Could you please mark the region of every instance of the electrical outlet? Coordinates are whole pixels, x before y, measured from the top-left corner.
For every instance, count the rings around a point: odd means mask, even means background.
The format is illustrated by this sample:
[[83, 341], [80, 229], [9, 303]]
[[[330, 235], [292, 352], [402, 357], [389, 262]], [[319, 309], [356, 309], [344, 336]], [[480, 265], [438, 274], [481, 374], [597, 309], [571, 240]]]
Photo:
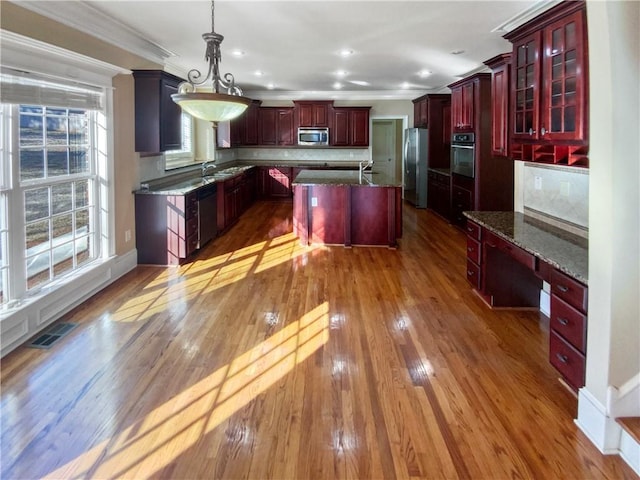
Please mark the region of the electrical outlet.
[[318, 205], [318, 201], [317, 197], [312, 197], [311, 200], [311, 206], [313, 207], [317, 207]]
[[125, 242], [130, 242], [131, 240], [131, 230], [129, 229], [125, 231]]
[[535, 190], [541, 190], [542, 188], [542, 178], [539, 176], [535, 176], [534, 182], [534, 186]]

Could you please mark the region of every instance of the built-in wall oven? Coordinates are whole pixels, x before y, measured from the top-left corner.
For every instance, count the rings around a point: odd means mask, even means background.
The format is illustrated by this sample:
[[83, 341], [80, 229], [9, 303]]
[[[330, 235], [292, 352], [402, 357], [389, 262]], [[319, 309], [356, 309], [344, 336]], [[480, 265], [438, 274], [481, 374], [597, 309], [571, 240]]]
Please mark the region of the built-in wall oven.
[[451, 148], [451, 172], [468, 177], [474, 178], [475, 174], [475, 133], [457, 133], [452, 135]]

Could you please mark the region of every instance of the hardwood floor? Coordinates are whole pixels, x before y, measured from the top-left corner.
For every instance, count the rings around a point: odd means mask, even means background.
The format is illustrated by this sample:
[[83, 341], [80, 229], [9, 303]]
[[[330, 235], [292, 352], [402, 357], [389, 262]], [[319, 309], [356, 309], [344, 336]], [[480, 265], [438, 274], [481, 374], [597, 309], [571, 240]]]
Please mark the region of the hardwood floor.
[[382, 248], [302, 247], [292, 233], [291, 202], [259, 202], [225, 235], [209, 245], [189, 263], [178, 268], [140, 267], [63, 318], [81, 324], [49, 352], [21, 347], [2, 360], [1, 423], [2, 478], [244, 478], [267, 479], [367, 478], [490, 479], [517, 478], [637, 478], [618, 456], [602, 456], [574, 424], [578, 400], [557, 381], [557, 374], [548, 362], [548, 328], [537, 312], [490, 311], [465, 282], [465, 236], [430, 212], [404, 207], [404, 236], [397, 251]]

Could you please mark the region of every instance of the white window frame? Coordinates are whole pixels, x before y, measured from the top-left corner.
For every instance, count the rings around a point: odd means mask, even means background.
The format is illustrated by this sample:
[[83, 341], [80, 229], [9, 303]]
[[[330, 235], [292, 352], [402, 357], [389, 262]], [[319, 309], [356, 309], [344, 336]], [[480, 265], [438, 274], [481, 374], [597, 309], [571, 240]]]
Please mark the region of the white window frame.
[[181, 116], [182, 136], [182, 148], [164, 152], [165, 166], [165, 170], [169, 170], [191, 165], [201, 162], [195, 160], [195, 122], [192, 116], [185, 112], [182, 112]]
[[[0, 308], [0, 357], [5, 355], [67, 312], [87, 299], [100, 290], [136, 267], [137, 257], [135, 249], [116, 256], [115, 249], [115, 218], [114, 159], [113, 76], [120, 74], [131, 75], [130, 71], [110, 64], [20, 35], [0, 29], [0, 41], [2, 45], [1, 67], [17, 71], [32, 72], [49, 77], [55, 82], [61, 80], [100, 88], [103, 95], [103, 106], [96, 125], [97, 178], [99, 179], [98, 200], [100, 206], [98, 216], [99, 227], [100, 258], [80, 273], [67, 276], [64, 280], [48, 286], [36, 294], [25, 296], [10, 307]], [[0, 208], [5, 208], [7, 225], [13, 225], [13, 220], [6, 215], [25, 215], [20, 211], [10, 210], [0, 200]], [[0, 160], [4, 172], [7, 163], [4, 156]], [[7, 150], [11, 143], [6, 137], [3, 144]], [[6, 263], [12, 264], [21, 260], [9, 258]], [[3, 181], [8, 181], [8, 175], [4, 174]], [[6, 132], [8, 128], [1, 128], [0, 132]], [[73, 78], [69, 78], [69, 72], [73, 72]], [[0, 184], [0, 190], [7, 186]]]

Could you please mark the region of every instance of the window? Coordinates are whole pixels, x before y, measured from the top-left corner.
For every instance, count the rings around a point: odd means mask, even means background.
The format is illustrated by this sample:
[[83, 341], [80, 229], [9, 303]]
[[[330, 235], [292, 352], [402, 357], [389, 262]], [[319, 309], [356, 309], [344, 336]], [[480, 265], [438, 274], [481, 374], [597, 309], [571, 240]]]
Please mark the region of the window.
[[165, 169], [167, 170], [181, 167], [196, 163], [195, 159], [194, 136], [194, 119], [187, 113], [183, 112], [181, 120], [182, 128], [182, 148], [178, 150], [173, 150], [165, 152]]
[[[14, 92], [22, 89], [22, 94], [13, 98], [39, 98], [39, 104], [1, 103], [0, 108], [1, 151], [3, 165], [0, 174], [0, 305], [8, 305], [21, 300], [55, 282], [69, 277], [100, 256], [100, 241], [98, 159], [105, 155], [98, 153], [99, 129], [104, 117], [100, 110], [69, 105], [62, 107], [48, 105], [48, 94], [55, 92], [55, 103], [83, 104], [81, 102], [61, 100], [59, 93], [64, 90], [63, 85], [47, 89], [48, 85], [31, 79], [16, 86], [9, 77], [2, 75], [2, 88]], [[87, 106], [95, 106], [95, 92], [91, 91], [87, 94], [92, 100]], [[83, 96], [77, 89], [70, 89], [74, 98]], [[37, 97], [27, 91], [32, 87], [39, 88]], [[12, 97], [3, 93], [3, 102]]]

